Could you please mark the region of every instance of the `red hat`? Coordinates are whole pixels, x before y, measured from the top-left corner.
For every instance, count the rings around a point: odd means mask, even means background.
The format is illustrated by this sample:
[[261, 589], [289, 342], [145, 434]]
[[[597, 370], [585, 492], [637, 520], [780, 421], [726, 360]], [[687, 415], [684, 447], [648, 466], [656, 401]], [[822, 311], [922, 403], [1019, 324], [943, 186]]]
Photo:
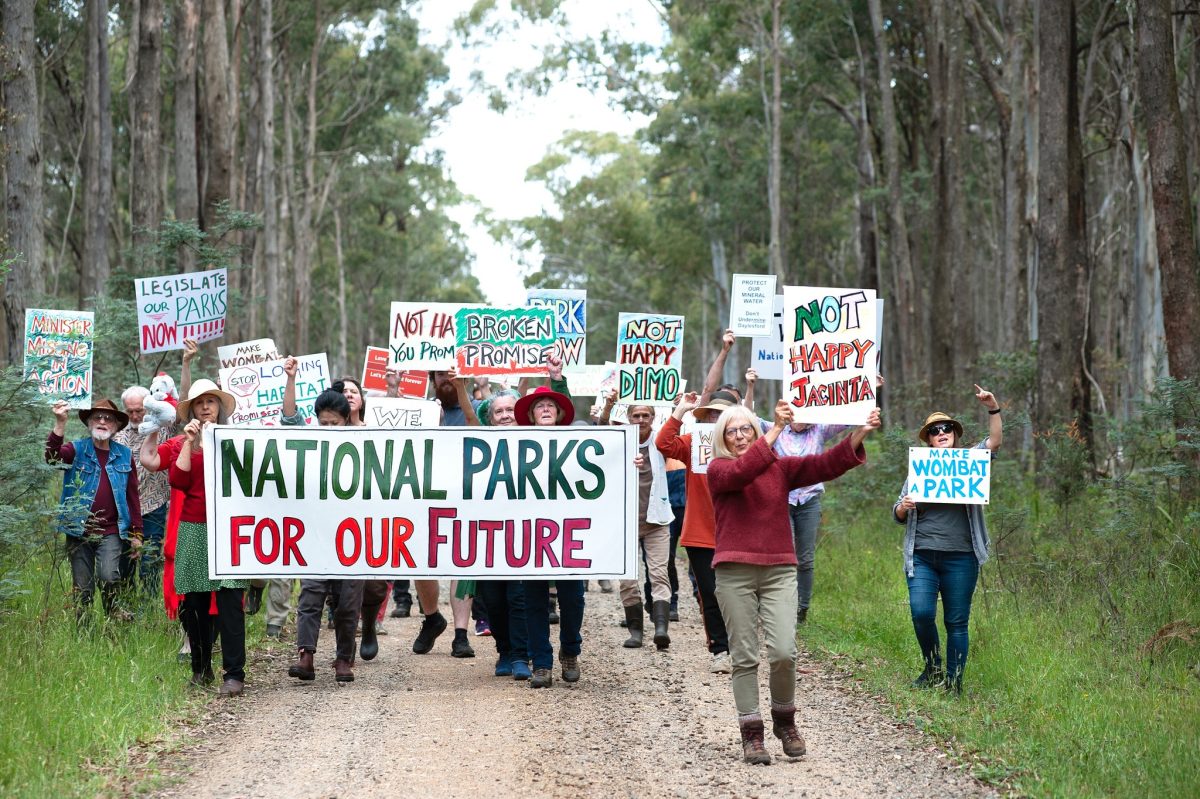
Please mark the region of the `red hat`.
[[571, 425], [575, 415], [574, 407], [569, 398], [564, 394], [557, 392], [546, 386], [540, 386], [530, 393], [520, 398], [517, 402], [515, 408], [515, 417], [518, 425], [527, 426], [534, 426], [530, 418], [530, 412], [534, 404], [543, 399], [551, 399], [558, 405], [561, 415], [558, 424], [563, 425]]

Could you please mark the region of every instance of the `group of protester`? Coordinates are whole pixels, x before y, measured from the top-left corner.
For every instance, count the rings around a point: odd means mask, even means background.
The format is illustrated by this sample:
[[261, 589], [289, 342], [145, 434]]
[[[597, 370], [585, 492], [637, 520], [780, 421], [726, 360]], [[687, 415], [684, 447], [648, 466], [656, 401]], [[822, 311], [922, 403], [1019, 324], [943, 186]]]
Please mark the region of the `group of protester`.
[[[619, 581], [628, 648], [643, 647], [644, 615], [649, 613], [656, 649], [670, 647], [670, 621], [678, 619], [676, 549], [683, 545], [714, 673], [730, 673], [745, 761], [769, 764], [758, 686], [759, 627], [766, 642], [772, 731], [790, 758], [804, 754], [807, 746], [796, 725], [796, 625], [807, 621], [812, 594], [814, 557], [823, 483], [865, 462], [864, 439], [881, 424], [877, 408], [863, 425], [849, 429], [794, 423], [790, 403], [778, 400], [771, 421], [758, 418], [751, 408], [755, 374], [748, 370], [746, 396], [734, 385], [718, 383], [734, 340], [729, 332], [700, 392], [683, 394], [666, 422], [656, 429], [654, 407], [628, 406], [628, 423], [638, 427], [638, 534], [646, 575], [645, 600], [637, 580]], [[121, 615], [116, 599], [124, 563], [139, 562], [144, 585], [161, 584], [169, 613], [185, 630], [194, 685], [213, 684], [213, 646], [220, 635], [223, 676], [219, 694], [232, 697], [243, 692], [245, 676], [245, 614], [257, 612], [267, 591], [267, 634], [281, 636], [293, 588], [291, 581], [210, 580], [202, 436], [205, 425], [224, 423], [235, 408], [235, 398], [209, 379], [191, 380], [190, 365], [198, 349], [190, 342], [184, 352], [176, 425], [163, 430], [143, 423], [146, 388], [132, 386], [117, 405], [103, 398], [77, 413], [90, 435], [70, 443], [64, 440], [69, 407], [57, 402], [45, 457], [65, 467], [61, 519], [80, 623], [86, 623], [97, 584], [106, 615]], [[925, 667], [914, 685], [961, 691], [970, 607], [979, 566], [987, 560], [989, 543], [981, 507], [914, 502], [906, 485], [892, 508], [893, 520], [905, 525], [903, 549], [913, 623]], [[586, 580], [489, 580], [451, 582], [452, 656], [475, 657], [467, 635], [473, 613], [496, 647], [495, 676], [528, 681], [534, 689], [552, 686], [555, 656], [551, 628], [557, 623], [561, 678], [568, 683], [580, 680]], [[374, 659], [390, 589], [396, 602], [392, 616], [408, 616], [412, 605], [407, 582], [301, 579], [296, 616], [296, 657], [287, 674], [305, 682], [316, 678], [314, 656], [327, 603], [335, 639], [334, 680], [353, 682], [356, 657]], [[493, 389], [488, 384], [469, 387], [451, 371], [430, 373], [444, 426], [557, 426], [579, 424], [560, 360], [550, 357], [548, 386]], [[367, 396], [358, 380], [346, 376], [316, 397], [313, 413], [321, 426], [363, 426]], [[449, 624], [439, 609], [437, 580], [413, 580], [422, 622], [411, 650], [428, 654]], [[958, 447], [963, 434], [962, 423], [942, 412], [927, 418], [917, 437], [931, 447]], [[703, 474], [692, 469], [692, 434], [682, 428], [689, 413], [699, 423], [714, 423], [712, 460]], [[288, 357], [281, 424], [306, 424], [296, 402], [297, 361]], [[1001, 442], [1000, 408], [993, 395], [976, 385], [976, 397], [990, 412], [989, 436], [976, 446], [995, 451]], [[610, 392], [596, 410], [595, 424], [608, 424], [617, 397]], [[945, 666], [935, 616], [940, 593], [947, 636]], [[399, 375], [388, 372], [389, 395], [397, 395]]]

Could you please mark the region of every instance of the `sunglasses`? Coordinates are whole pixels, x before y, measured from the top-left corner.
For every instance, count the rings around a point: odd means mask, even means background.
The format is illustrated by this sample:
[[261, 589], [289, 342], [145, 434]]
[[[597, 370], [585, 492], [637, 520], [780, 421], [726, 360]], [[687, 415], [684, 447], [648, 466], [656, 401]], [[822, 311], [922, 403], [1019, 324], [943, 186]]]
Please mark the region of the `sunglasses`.
[[116, 416], [108, 413], [95, 412], [95, 413], [90, 414], [89, 419], [101, 422], [111, 423], [116, 423], [118, 420]]
[[949, 422], [941, 422], [928, 427], [928, 433], [930, 437], [954, 432], [955, 426]]

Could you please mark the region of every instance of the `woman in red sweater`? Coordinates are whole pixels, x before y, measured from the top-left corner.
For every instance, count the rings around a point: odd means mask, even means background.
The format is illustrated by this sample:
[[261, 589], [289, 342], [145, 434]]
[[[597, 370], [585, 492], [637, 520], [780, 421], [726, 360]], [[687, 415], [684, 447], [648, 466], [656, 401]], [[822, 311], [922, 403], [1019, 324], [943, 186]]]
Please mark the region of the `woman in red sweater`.
[[866, 423], [833, 448], [812, 456], [779, 457], [772, 448], [782, 429], [792, 422], [791, 406], [783, 399], [775, 407], [774, 426], [763, 435], [754, 413], [741, 406], [729, 407], [717, 420], [713, 438], [713, 458], [708, 467], [707, 480], [717, 522], [713, 566], [716, 573], [716, 594], [729, 634], [733, 686], [745, 761], [758, 764], [771, 763], [764, 745], [764, 723], [760, 712], [757, 675], [759, 644], [757, 626], [761, 623], [767, 647], [773, 733], [782, 741], [784, 753], [792, 758], [805, 754], [806, 745], [795, 724], [797, 565], [787, 501], [789, 490], [833, 479], [866, 460], [861, 442], [880, 425], [878, 408], [872, 411]]

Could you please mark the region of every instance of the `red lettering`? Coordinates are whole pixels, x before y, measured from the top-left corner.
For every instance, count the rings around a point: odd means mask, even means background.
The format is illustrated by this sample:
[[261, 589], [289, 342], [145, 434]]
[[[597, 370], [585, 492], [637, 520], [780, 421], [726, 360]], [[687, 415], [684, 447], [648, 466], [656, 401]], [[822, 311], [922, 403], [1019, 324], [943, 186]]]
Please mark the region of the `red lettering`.
[[239, 566], [241, 561], [241, 555], [240, 550], [243, 545], [250, 543], [250, 536], [240, 533], [241, 528], [252, 524], [254, 520], [254, 516], [236, 516], [231, 518], [230, 523], [231, 565], [235, 567]]
[[497, 520], [484, 520], [479, 522], [479, 528], [483, 530], [486, 536], [485, 557], [485, 566], [489, 568], [493, 567], [494, 563], [494, 541], [496, 532], [502, 528], [503, 523]]
[[587, 568], [591, 566], [591, 559], [575, 557], [574, 553], [582, 548], [583, 542], [574, 537], [574, 533], [590, 529], [590, 519], [580, 518], [582, 519], [564, 519], [562, 527], [563, 536], [562, 553], [562, 564], [564, 568]]
[[283, 517], [283, 565], [291, 565], [293, 557], [298, 566], [308, 566], [299, 549], [298, 543], [304, 534], [304, 526], [302, 520], [292, 517]]
[[524, 567], [529, 561], [531, 553], [531, 524], [528, 520], [522, 521], [521, 544], [521, 555], [516, 554], [516, 540], [515, 524], [511, 519], [504, 523], [506, 543], [506, 555], [507, 563], [510, 568], [517, 568]]
[[[265, 564], [274, 563], [280, 553], [281, 545], [278, 525], [271, 518], [264, 518], [257, 525], [254, 531], [254, 554], [259, 563]], [[269, 531], [271, 548], [269, 552], [263, 548], [263, 530]]]
[[435, 313], [430, 328], [430, 337], [436, 339], [454, 336], [453, 323], [453, 317], [447, 314], [439, 313]]
[[[340, 523], [335, 536], [335, 546], [340, 563], [344, 566], [351, 567], [357, 562], [362, 549], [361, 532], [358, 522], [352, 518], [347, 518]], [[345, 551], [345, 545], [347, 534], [353, 542], [353, 548], [352, 553], [348, 555]]]
[[392, 530], [391, 547], [392, 551], [391, 564], [393, 568], [399, 568], [401, 557], [409, 569], [415, 568], [415, 563], [407, 548], [406, 544], [413, 532], [413, 526], [411, 521], [402, 517], [397, 517], [392, 519]]
[[551, 545], [558, 536], [559, 532], [558, 526], [553, 520], [539, 519], [535, 523], [535, 533], [536, 543], [535, 566], [542, 567], [547, 561], [551, 567], [559, 567], [560, 565]]
[[456, 519], [456, 509], [449, 509], [429, 508], [429, 540], [428, 563], [430, 568], [437, 568], [438, 547], [448, 541], [446, 535], [438, 531], [438, 521], [444, 518]]
[[455, 566], [462, 568], [473, 565], [476, 557], [476, 540], [475, 535], [477, 528], [477, 523], [473, 521], [469, 524], [467, 538], [467, 549], [466, 554], [462, 554], [462, 525], [461, 521], [454, 521], [454, 544], [452, 548], [452, 560]]
[[364, 520], [365, 532], [365, 556], [367, 565], [372, 568], [377, 568], [386, 564], [388, 559], [388, 527], [386, 518], [380, 518], [380, 543], [378, 555], [373, 553], [373, 519], [369, 517]]

